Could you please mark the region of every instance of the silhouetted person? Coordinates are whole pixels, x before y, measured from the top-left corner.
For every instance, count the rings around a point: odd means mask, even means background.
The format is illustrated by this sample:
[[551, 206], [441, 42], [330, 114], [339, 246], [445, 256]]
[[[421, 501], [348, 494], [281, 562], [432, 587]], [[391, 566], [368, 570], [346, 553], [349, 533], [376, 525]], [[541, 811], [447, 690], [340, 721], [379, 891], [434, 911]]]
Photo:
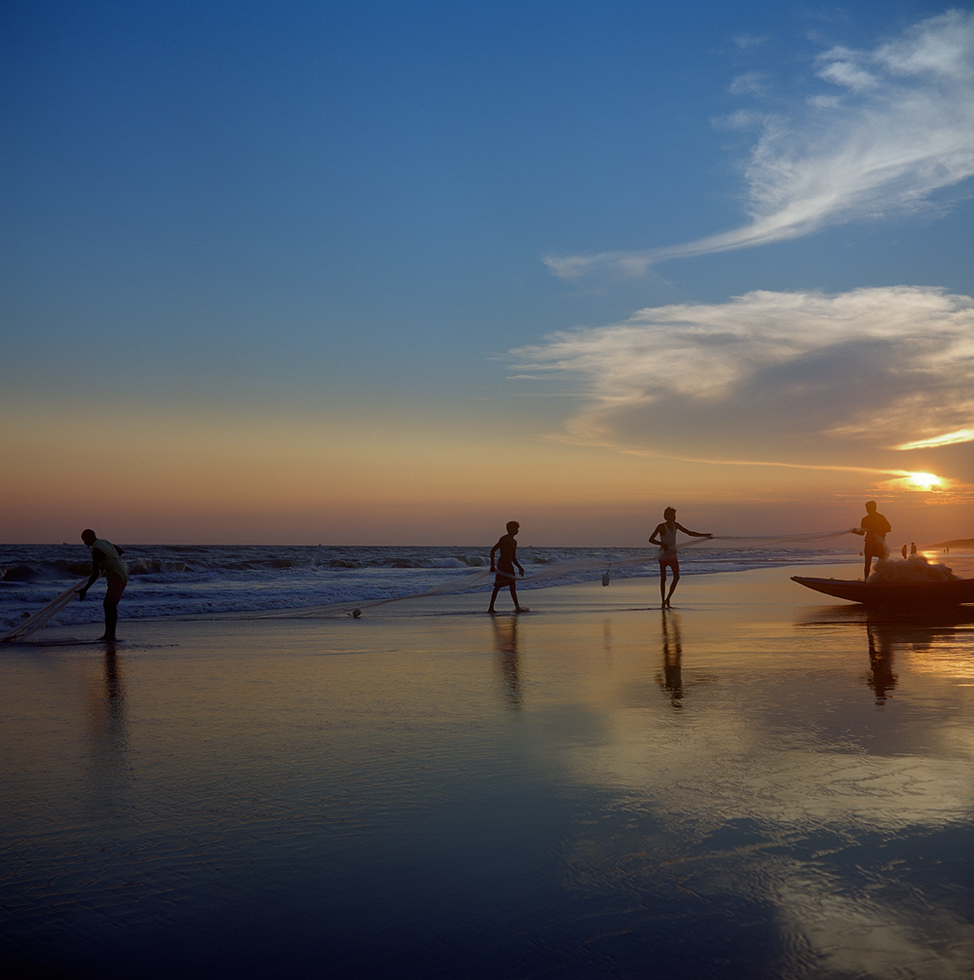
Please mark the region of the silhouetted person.
[[910, 557], [917, 555], [917, 547], [915, 542], [911, 542], [910, 551]]
[[[664, 511], [664, 522], [659, 524], [649, 538], [650, 543], [658, 545], [662, 552], [659, 557], [661, 608], [670, 608], [670, 600], [680, 578], [679, 562], [676, 547], [676, 538], [678, 530], [689, 536], [711, 538], [713, 534], [690, 531], [676, 521], [676, 510], [668, 506]], [[672, 569], [673, 577], [668, 593], [666, 589], [666, 568]]]
[[107, 587], [103, 606], [105, 614], [105, 634], [98, 639], [110, 642], [115, 642], [118, 615], [117, 606], [128, 581], [128, 571], [121, 559], [122, 549], [113, 545], [105, 539], [99, 539], [93, 530], [85, 529], [81, 535], [83, 543], [91, 549], [92, 561], [91, 573], [88, 581], [79, 593], [79, 600], [84, 600], [88, 590], [101, 574], [105, 574]]
[[[518, 602], [516, 591], [516, 577], [514, 573], [515, 566], [524, 576], [524, 569], [517, 560], [516, 555], [517, 544], [515, 538], [519, 528], [519, 524], [513, 521], [507, 523], [506, 528], [508, 533], [502, 536], [492, 548], [490, 554], [490, 570], [495, 573], [495, 581], [488, 612], [493, 614], [495, 601], [498, 593], [504, 586], [509, 588], [514, 604], [516, 613], [523, 611]], [[495, 556], [498, 552], [499, 556], [495, 564]]]
[[869, 501], [864, 505], [868, 514], [862, 519], [860, 529], [853, 529], [853, 532], [864, 536], [864, 581], [870, 575], [872, 558], [883, 559], [888, 558], [889, 550], [884, 538], [891, 530], [891, 526], [886, 518], [877, 511], [877, 505], [875, 501]]

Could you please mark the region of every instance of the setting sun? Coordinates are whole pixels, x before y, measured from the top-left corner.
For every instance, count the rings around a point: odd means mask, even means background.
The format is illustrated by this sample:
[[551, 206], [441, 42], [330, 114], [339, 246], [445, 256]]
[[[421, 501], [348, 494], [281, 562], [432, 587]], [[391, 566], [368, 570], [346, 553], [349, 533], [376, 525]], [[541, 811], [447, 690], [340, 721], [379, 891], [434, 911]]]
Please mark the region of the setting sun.
[[914, 472], [909, 474], [905, 481], [909, 488], [924, 490], [929, 490], [940, 487], [943, 482], [940, 477], [930, 473], [918, 472]]

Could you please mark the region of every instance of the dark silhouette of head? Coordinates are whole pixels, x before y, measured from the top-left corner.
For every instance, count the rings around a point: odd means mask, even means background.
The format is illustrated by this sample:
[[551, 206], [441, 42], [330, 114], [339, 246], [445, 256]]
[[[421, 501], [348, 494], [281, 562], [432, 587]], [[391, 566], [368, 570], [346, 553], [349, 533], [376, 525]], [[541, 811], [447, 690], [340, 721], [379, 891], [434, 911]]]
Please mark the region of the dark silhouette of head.
[[506, 528], [509, 534], [516, 534], [519, 529], [519, 523], [515, 521], [511, 521], [506, 524]]
[[90, 546], [94, 543], [97, 538], [96, 532], [89, 528], [82, 531], [81, 538], [85, 545]]
[[663, 513], [664, 519], [668, 521], [676, 517], [676, 509], [672, 507], [666, 507]]

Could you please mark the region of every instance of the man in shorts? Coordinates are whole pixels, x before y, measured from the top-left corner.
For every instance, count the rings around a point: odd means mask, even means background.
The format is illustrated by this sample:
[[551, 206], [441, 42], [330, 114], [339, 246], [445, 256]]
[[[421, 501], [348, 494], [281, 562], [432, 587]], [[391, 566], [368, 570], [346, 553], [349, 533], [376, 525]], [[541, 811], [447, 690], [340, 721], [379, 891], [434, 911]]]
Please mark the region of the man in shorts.
[[110, 642], [115, 642], [118, 613], [117, 606], [128, 581], [128, 571], [121, 559], [122, 549], [113, 545], [105, 539], [99, 539], [93, 529], [85, 529], [81, 536], [84, 544], [91, 549], [92, 561], [91, 573], [88, 581], [79, 593], [79, 601], [83, 601], [88, 590], [101, 574], [105, 575], [107, 587], [103, 606], [105, 614], [105, 634], [98, 639]]
[[[713, 534], [690, 531], [677, 522], [675, 508], [667, 507], [664, 511], [664, 522], [659, 524], [649, 538], [650, 543], [658, 545], [662, 551], [659, 556], [661, 608], [670, 608], [670, 601], [680, 577], [679, 561], [676, 546], [676, 538], [678, 530], [689, 536], [711, 538]], [[673, 577], [667, 593], [666, 589], [667, 568], [672, 571]]]
[[[490, 571], [495, 573], [495, 581], [488, 612], [495, 613], [494, 604], [499, 591], [505, 587], [509, 587], [515, 608], [515, 612], [521, 612], [525, 610], [519, 605], [515, 587], [516, 579], [514, 572], [515, 566], [523, 577], [525, 571], [516, 558], [516, 551], [517, 545], [515, 537], [519, 529], [519, 524], [513, 521], [506, 524], [507, 534], [501, 537], [491, 550], [490, 555]], [[495, 555], [499, 551], [499, 557], [495, 565]]]

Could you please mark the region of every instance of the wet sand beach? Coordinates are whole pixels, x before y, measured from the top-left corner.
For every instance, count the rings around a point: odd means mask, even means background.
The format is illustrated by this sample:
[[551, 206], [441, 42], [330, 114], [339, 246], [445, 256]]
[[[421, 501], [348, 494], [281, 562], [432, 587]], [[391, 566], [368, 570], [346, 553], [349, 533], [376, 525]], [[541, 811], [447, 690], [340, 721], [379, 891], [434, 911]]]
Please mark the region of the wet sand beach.
[[[123, 606], [117, 651], [65, 641], [97, 635], [95, 627], [54, 627], [0, 651], [0, 807], [0, 965], [6, 977], [185, 977], [768, 978], [968, 978], [974, 961], [974, 606], [926, 617], [879, 616], [803, 589], [788, 578], [802, 569], [775, 569], [682, 577], [671, 611], [661, 612], [655, 578], [523, 592], [532, 613], [485, 615], [489, 593], [410, 601], [367, 610], [361, 619], [125, 621]], [[816, 567], [815, 575], [855, 578], [856, 566]]]

